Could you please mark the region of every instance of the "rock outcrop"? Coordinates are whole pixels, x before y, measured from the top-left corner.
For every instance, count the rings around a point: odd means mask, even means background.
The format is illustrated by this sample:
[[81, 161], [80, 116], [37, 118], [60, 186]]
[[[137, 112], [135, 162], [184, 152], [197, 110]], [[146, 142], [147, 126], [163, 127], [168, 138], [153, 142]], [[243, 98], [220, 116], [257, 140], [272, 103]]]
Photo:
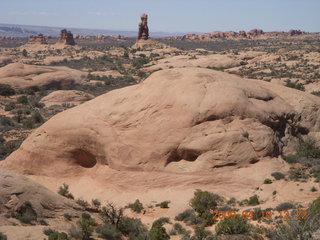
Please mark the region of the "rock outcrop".
[[39, 184], [23, 176], [17, 174], [6, 169], [1, 168], [0, 175], [0, 196], [1, 194], [0, 203], [0, 213], [1, 211], [0, 219], [2, 214], [9, 214], [15, 212], [23, 211], [23, 208], [26, 207], [26, 204], [30, 203], [33, 210], [38, 218], [49, 218], [63, 216], [64, 213], [67, 212], [72, 216], [80, 216], [80, 210], [84, 209], [74, 202], [68, 199], [50, 191], [46, 188]]
[[72, 31], [67, 31], [66, 29], [62, 29], [60, 33], [60, 34], [57, 44], [70, 45], [72, 46], [77, 44], [75, 42], [74, 40], [73, 35], [71, 32]]
[[80, 84], [85, 83], [87, 74], [83, 72], [66, 67], [40, 66], [34, 65], [30, 65], [19, 63], [12, 63], [0, 68], [0, 83], [8, 84], [15, 88], [43, 88], [47, 89], [54, 88], [61, 88], [59, 87], [75, 84]]
[[51, 93], [41, 99], [40, 102], [44, 104], [47, 107], [54, 105], [65, 105], [63, 104], [70, 105], [78, 105], [90, 100], [94, 98], [94, 96], [90, 94], [81, 91], [73, 90], [59, 90]]
[[222, 40], [226, 39], [230, 40], [251, 39], [256, 39], [281, 38], [285, 38], [289, 36], [297, 36], [301, 35], [306, 34], [306, 33], [300, 30], [291, 30], [288, 32], [275, 31], [273, 32], [264, 32], [263, 30], [259, 29], [253, 29], [247, 32], [245, 31], [233, 32], [235, 31], [220, 32], [222, 31], [215, 31], [211, 33], [202, 33], [198, 34], [190, 33], [184, 35], [181, 39], [184, 40], [192, 40], [207, 41]]
[[138, 40], [142, 39], [143, 40], [148, 40], [149, 36], [148, 19], [148, 15], [144, 13], [141, 16], [141, 22], [139, 23]]
[[48, 44], [44, 35], [43, 34], [40, 34], [36, 35], [31, 35], [28, 40], [27, 44], [38, 44], [42, 45], [44, 44]]
[[20, 148], [0, 163], [1, 166], [26, 174], [33, 174], [55, 176], [80, 175], [90, 168], [106, 165], [114, 169], [156, 170], [205, 172], [226, 166], [245, 167], [264, 158], [278, 157], [287, 148], [297, 143], [296, 136], [319, 131], [320, 123], [320, 99], [315, 96], [293, 89], [263, 81], [246, 79], [222, 72], [199, 68], [181, 68], [158, 71], [154, 73], [141, 84], [112, 91], [85, 103], [56, 115], [32, 133], [22, 144]]

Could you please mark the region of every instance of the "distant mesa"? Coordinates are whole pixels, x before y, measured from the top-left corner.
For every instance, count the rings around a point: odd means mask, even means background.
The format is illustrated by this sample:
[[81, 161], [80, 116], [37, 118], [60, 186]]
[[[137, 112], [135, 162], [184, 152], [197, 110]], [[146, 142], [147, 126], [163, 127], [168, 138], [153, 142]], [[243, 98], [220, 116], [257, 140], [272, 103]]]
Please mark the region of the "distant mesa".
[[274, 38], [289, 37], [301, 35], [305, 34], [307, 33], [300, 30], [291, 30], [288, 32], [282, 32], [277, 31], [269, 32], [264, 32], [263, 30], [259, 29], [253, 29], [247, 32], [242, 30], [238, 32], [230, 31], [223, 32], [221, 31], [214, 31], [211, 33], [201, 33], [197, 34], [191, 33], [185, 34], [182, 38], [182, 40], [192, 40], [209, 41], [222, 40], [226, 39], [231, 40], [252, 39], [263, 39]]
[[66, 29], [62, 29], [60, 33], [60, 34], [57, 44], [72, 45], [70, 46], [76, 45], [75, 40], [74, 42], [73, 33], [72, 35], [71, 31], [67, 31]]
[[43, 34], [39, 34], [37, 35], [33, 35], [29, 36], [29, 38], [27, 44], [35, 44], [44, 45], [48, 44], [46, 38]]

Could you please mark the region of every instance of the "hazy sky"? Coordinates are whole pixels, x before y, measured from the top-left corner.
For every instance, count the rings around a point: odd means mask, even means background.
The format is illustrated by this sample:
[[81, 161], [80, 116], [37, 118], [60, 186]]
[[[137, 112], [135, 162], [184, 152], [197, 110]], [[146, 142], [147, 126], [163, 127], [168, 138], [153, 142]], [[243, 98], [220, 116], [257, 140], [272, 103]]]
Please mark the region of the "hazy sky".
[[299, 29], [307, 31], [320, 32], [320, 0], [89, 0], [0, 0], [0, 23], [5, 23], [33, 25], [88, 28], [118, 30], [136, 30], [140, 15], [144, 12], [149, 13], [149, 25], [150, 31], [182, 32], [210, 32], [214, 30], [232, 30], [236, 31], [243, 30], [249, 30], [253, 28], [260, 28], [266, 31], [279, 30]]

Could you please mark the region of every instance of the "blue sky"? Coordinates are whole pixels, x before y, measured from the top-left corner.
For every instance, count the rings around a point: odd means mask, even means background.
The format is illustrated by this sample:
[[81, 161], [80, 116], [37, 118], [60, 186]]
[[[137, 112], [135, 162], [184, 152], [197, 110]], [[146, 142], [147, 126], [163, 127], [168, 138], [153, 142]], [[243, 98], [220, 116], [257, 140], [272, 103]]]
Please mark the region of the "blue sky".
[[224, 31], [231, 30], [237, 31], [242, 30], [249, 30], [255, 28], [260, 28], [266, 31], [279, 30], [299, 29], [312, 32], [320, 32], [320, 0], [115, 0], [11, 0], [0, 0], [0, 23], [5, 23], [48, 26], [88, 28], [97, 29], [124, 30], [136, 30], [140, 14], [144, 12], [149, 13], [149, 27], [151, 31], [180, 32], [210, 32], [214, 30], [220, 30]]

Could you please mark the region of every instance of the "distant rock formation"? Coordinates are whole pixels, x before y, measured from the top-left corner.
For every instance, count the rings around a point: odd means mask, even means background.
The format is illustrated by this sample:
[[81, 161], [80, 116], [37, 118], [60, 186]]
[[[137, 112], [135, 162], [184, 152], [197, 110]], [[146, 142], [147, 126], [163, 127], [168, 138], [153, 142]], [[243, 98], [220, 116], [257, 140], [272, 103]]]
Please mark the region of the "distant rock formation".
[[291, 30], [288, 32], [290, 36], [292, 36], [301, 35], [305, 33], [306, 32], [304, 32], [300, 30]]
[[48, 44], [44, 35], [43, 34], [39, 34], [37, 35], [33, 35], [29, 36], [29, 38], [27, 44]]
[[73, 33], [72, 35], [71, 31], [67, 31], [66, 29], [62, 29], [60, 33], [60, 36], [57, 43], [59, 44], [70, 45], [76, 45], [75, 40], [74, 42]]
[[144, 13], [141, 16], [141, 22], [139, 23], [139, 27], [138, 40], [143, 39], [143, 40], [147, 40], [149, 39], [149, 35], [148, 20], [148, 15]]
[[242, 30], [238, 32], [230, 31], [225, 32], [219, 31], [214, 31], [211, 33], [201, 33], [197, 34], [191, 33], [185, 34], [182, 38], [182, 40], [190, 40], [209, 41], [222, 40], [229, 39], [227, 40], [256, 39], [281, 38], [284, 38], [290, 36], [297, 36], [302, 35], [307, 33], [300, 30], [291, 30], [288, 32], [279, 31], [267, 32], [262, 31], [264, 30], [258, 29], [253, 29], [247, 32]]

